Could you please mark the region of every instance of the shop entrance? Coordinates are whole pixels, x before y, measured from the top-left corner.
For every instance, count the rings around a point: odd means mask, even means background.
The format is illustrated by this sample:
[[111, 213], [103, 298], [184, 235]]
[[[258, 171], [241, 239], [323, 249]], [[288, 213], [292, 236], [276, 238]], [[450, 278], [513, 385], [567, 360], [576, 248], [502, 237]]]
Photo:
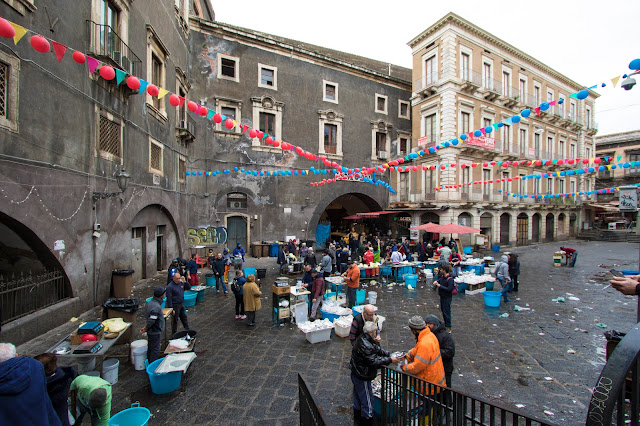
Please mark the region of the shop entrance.
[[364, 194], [358, 193], [347, 193], [336, 198], [329, 203], [321, 214], [318, 222], [320, 227], [314, 234], [317, 239], [322, 239], [325, 241], [316, 241], [317, 247], [321, 249], [324, 247], [328, 236], [331, 240], [338, 240], [344, 237], [353, 231], [359, 234], [374, 234], [378, 233], [382, 236], [386, 236], [389, 229], [389, 219], [394, 215], [382, 215], [378, 217], [345, 219], [358, 213], [376, 212], [382, 210], [380, 204], [372, 198]]
[[546, 217], [546, 241], [549, 242], [554, 241], [554, 217], [552, 213], [548, 213]]
[[540, 242], [540, 232], [541, 216], [539, 213], [535, 213], [532, 217], [532, 242], [536, 243]]

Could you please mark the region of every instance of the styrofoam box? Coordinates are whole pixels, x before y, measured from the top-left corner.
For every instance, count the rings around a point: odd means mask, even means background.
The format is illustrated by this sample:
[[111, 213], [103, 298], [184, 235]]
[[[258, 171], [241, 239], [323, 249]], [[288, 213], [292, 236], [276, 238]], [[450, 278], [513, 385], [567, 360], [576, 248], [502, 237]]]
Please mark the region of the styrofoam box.
[[312, 344], [330, 340], [331, 332], [332, 328], [328, 328], [326, 329], [313, 331], [306, 333], [306, 339]]
[[349, 336], [350, 329], [350, 325], [345, 326], [341, 326], [338, 324], [334, 323], [335, 334], [340, 337], [345, 338]]

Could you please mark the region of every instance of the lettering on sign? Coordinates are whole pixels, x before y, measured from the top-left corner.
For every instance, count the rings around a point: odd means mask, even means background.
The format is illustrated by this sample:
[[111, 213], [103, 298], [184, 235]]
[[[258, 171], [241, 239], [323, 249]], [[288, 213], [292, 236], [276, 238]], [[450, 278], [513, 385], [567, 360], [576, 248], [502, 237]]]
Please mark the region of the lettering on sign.
[[227, 241], [227, 231], [225, 227], [210, 227], [192, 228], [187, 229], [187, 240], [188, 244], [192, 245], [225, 244]]
[[465, 142], [467, 146], [468, 145], [475, 146], [483, 148], [490, 150], [495, 150], [495, 139], [490, 137], [482, 136], [479, 137], [473, 136], [467, 138]]
[[637, 211], [638, 205], [638, 195], [636, 187], [629, 188], [621, 187], [619, 191], [619, 207], [621, 211]]
[[427, 136], [423, 136], [419, 138], [418, 139], [417, 143], [419, 147], [426, 147], [430, 146], [435, 145], [434, 143], [430, 143], [429, 141], [429, 137]]

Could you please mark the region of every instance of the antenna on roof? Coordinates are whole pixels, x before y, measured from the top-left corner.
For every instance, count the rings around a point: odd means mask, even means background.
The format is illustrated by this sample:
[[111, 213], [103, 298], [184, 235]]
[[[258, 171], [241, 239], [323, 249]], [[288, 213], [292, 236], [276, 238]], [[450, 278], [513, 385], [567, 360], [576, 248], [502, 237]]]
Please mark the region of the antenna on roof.
[[388, 67], [389, 71], [388, 72], [389, 77], [391, 74], [391, 65], [389, 62]]

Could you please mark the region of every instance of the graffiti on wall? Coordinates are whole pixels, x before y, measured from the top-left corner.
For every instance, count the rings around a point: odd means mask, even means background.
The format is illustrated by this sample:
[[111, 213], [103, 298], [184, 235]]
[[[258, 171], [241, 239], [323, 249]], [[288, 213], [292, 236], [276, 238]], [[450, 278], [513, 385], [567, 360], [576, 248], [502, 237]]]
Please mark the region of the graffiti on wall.
[[225, 227], [210, 227], [191, 228], [187, 229], [187, 241], [189, 245], [198, 245], [221, 244], [225, 244], [227, 240], [227, 231]]

